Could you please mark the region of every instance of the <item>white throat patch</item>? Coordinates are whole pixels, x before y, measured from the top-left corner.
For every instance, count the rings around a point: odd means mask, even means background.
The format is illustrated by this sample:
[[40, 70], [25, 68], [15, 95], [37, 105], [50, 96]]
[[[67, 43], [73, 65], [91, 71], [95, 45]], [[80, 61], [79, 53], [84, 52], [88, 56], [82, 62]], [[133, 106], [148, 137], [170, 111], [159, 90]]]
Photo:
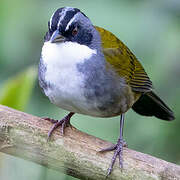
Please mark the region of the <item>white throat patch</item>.
[[81, 45], [78, 43], [74, 42], [56, 43], [52, 43], [48, 41], [49, 42], [45, 42], [42, 48], [42, 56], [45, 63], [50, 64], [48, 63], [53, 64], [57, 66], [60, 65], [67, 65], [71, 66], [84, 61], [87, 59], [89, 59], [92, 55], [97, 53], [96, 50], [92, 49], [85, 45]]
[[87, 46], [78, 44], [74, 42], [56, 43], [45, 42], [42, 51], [42, 59], [46, 67], [45, 79], [48, 83], [52, 84], [54, 88], [49, 88], [45, 90], [45, 94], [50, 98], [51, 102], [64, 109], [75, 112], [78, 112], [77, 105], [78, 104], [80, 109], [83, 109], [85, 106], [84, 102], [86, 102], [83, 91], [84, 77], [82, 73], [78, 71], [77, 66], [78, 63], [82, 63], [88, 59], [92, 57], [92, 55], [98, 53], [92, 49]]

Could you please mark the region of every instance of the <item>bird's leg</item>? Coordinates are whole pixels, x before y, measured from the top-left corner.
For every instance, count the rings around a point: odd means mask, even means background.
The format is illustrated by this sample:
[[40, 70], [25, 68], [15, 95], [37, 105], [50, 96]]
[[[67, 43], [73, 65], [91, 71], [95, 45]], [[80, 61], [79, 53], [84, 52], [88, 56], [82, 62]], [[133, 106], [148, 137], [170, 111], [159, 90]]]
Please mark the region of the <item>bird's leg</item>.
[[100, 152], [110, 151], [115, 150], [111, 163], [110, 168], [109, 166], [107, 176], [111, 174], [115, 161], [118, 155], [119, 159], [119, 162], [120, 168], [123, 168], [123, 146], [127, 147], [127, 145], [125, 141], [123, 139], [123, 134], [124, 118], [124, 114], [122, 114], [120, 120], [120, 135], [116, 145], [114, 145], [105, 149], [102, 149]]
[[46, 120], [51, 121], [49, 122], [53, 123], [53, 125], [51, 129], [49, 130], [48, 135], [48, 139], [50, 138], [54, 130], [60, 126], [62, 126], [61, 129], [61, 134], [64, 135], [64, 130], [69, 124], [70, 126], [70, 121], [71, 117], [75, 114], [74, 112], [70, 112], [69, 114], [62, 119], [60, 120], [56, 120], [49, 118], [43, 118]]

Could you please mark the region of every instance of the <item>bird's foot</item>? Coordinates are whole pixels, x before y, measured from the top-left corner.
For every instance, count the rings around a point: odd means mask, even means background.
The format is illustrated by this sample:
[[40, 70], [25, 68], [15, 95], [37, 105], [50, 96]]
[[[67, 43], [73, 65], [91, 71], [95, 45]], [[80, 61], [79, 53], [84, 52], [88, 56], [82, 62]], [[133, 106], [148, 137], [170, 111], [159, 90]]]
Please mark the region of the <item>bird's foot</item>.
[[107, 175], [108, 177], [111, 173], [113, 169], [114, 164], [117, 157], [118, 155], [119, 159], [119, 165], [122, 170], [123, 166], [123, 147], [127, 147], [127, 143], [122, 139], [118, 139], [118, 140], [117, 144], [114, 145], [110, 147], [100, 150], [99, 152], [105, 152], [115, 150], [114, 155], [113, 155], [111, 163], [109, 168], [108, 169]]
[[54, 124], [55, 123], [57, 123], [59, 121], [48, 117], [43, 117], [42, 119], [49, 121]]
[[63, 136], [64, 134], [64, 130], [67, 126], [71, 126], [70, 121], [71, 118], [74, 113], [70, 112], [72, 113], [70, 113], [62, 119], [60, 120], [56, 120], [49, 118], [44, 118], [42, 119], [47, 120], [51, 122], [52, 124], [53, 122], [53, 125], [51, 129], [49, 130], [48, 135], [48, 140], [49, 140], [51, 136], [55, 129], [56, 129], [60, 126], [62, 126], [61, 129], [61, 131], [60, 131]]

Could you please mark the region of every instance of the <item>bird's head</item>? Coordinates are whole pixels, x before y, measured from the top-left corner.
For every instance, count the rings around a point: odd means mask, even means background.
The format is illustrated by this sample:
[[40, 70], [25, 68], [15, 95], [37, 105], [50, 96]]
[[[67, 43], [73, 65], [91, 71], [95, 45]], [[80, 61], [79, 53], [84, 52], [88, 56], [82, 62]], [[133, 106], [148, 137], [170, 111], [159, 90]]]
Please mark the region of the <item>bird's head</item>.
[[99, 38], [98, 39], [98, 34], [96, 30], [87, 16], [78, 9], [69, 7], [63, 7], [65, 8], [60, 8], [55, 11], [50, 19], [48, 23], [48, 31], [45, 37], [45, 41], [49, 41], [52, 43], [60, 43], [69, 41], [78, 43], [82, 45], [90, 46], [92, 47]]

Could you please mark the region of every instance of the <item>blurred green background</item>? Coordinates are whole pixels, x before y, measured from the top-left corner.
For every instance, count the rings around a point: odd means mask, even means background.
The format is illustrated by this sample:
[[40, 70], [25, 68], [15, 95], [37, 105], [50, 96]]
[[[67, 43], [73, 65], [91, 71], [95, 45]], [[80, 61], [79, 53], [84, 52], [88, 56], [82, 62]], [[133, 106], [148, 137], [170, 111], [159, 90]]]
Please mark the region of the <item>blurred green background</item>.
[[[47, 29], [47, 23], [53, 12], [59, 7], [68, 6], [76, 7], [80, 9], [91, 19], [94, 24], [105, 28], [109, 30], [119, 37], [135, 54], [141, 61], [148, 74], [153, 82], [156, 93], [175, 111], [176, 120], [172, 122], [161, 121], [155, 118], [149, 118], [137, 115], [131, 110], [127, 113], [125, 123], [124, 136], [130, 148], [152, 155], [180, 165], [180, 113], [179, 109], [180, 103], [180, 6], [180, 0], [95, 0], [88, 1], [82, 0], [30, 0], [1, 0], [0, 3], [0, 97], [0, 103], [5, 104], [32, 114], [39, 116], [46, 116], [58, 119], [62, 118], [67, 112], [64, 111], [51, 104], [47, 98], [42, 94], [37, 81], [37, 67], [43, 42], [43, 37]], [[58, 172], [51, 170], [37, 164], [7, 155], [0, 153], [0, 180], [15, 180], [19, 179], [34, 180], [65, 180], [76, 179]], [[119, 135], [119, 117], [105, 119], [95, 118], [76, 114], [72, 119], [72, 124], [79, 129], [90, 134], [115, 143]]]

